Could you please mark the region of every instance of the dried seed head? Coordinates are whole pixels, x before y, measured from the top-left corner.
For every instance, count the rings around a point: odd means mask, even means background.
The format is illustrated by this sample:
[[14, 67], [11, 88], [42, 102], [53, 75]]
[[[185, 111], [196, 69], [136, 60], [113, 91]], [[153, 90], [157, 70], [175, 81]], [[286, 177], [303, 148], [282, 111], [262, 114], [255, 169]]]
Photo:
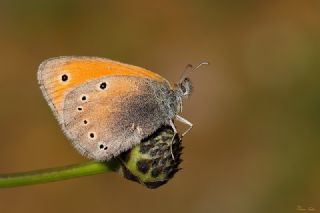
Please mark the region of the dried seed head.
[[[182, 160], [180, 159], [182, 148], [181, 139], [177, 134], [172, 142], [173, 132], [171, 126], [163, 126], [154, 133], [144, 140], [139, 144], [128, 151], [121, 154], [118, 158], [121, 162], [120, 173], [126, 178], [130, 180], [135, 181], [149, 188], [156, 188], [168, 182], [174, 175], [179, 169], [178, 167]], [[171, 145], [174, 158], [173, 160], [171, 153]]]

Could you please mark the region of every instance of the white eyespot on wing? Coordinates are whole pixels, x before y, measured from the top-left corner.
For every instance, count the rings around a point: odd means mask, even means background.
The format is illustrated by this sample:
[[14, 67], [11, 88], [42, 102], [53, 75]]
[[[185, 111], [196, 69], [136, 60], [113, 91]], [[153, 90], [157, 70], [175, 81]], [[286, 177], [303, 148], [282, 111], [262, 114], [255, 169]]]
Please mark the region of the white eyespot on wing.
[[94, 132], [89, 132], [88, 135], [89, 139], [94, 140], [97, 138], [97, 134]]
[[104, 151], [108, 149], [108, 147], [104, 142], [100, 142], [99, 141], [98, 146], [100, 150], [104, 150]]
[[98, 83], [96, 87], [98, 91], [103, 91], [108, 89], [108, 83], [106, 81], [102, 81]]
[[83, 125], [88, 125], [88, 123], [89, 123], [87, 119], [84, 119], [83, 121]]
[[88, 99], [88, 95], [84, 94], [82, 94], [79, 96], [79, 100], [82, 102], [87, 102], [89, 98]]
[[64, 73], [58, 76], [58, 81], [59, 79], [60, 83], [65, 84], [69, 83], [71, 75], [70, 77], [70, 74], [67, 72]]

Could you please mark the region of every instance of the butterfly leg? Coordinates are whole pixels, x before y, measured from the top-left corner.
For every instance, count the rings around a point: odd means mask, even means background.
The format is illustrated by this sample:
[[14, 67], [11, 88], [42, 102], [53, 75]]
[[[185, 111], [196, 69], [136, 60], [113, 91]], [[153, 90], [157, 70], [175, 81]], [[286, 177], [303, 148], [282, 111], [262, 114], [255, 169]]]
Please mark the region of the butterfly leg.
[[187, 125], [190, 127], [183, 133], [182, 133], [181, 137], [183, 137], [185, 135], [192, 129], [193, 125], [193, 124], [184, 118], [178, 115], [176, 115], [176, 119], [182, 123]]
[[172, 120], [170, 120], [170, 125], [172, 128], [174, 133], [171, 141], [170, 149], [171, 155], [173, 160], [175, 160], [173, 153], [173, 151], [172, 147], [174, 139], [177, 133], [176, 127], [175, 126]]

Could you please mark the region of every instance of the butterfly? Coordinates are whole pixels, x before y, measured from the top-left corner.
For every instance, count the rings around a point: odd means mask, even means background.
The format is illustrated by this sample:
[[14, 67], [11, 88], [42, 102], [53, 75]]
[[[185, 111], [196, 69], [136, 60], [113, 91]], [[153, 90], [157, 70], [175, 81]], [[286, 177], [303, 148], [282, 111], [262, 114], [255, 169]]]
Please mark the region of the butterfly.
[[[192, 123], [179, 115], [182, 110], [183, 99], [188, 98], [192, 92], [192, 84], [185, 71], [178, 83], [171, 85], [166, 79], [155, 73], [145, 69], [104, 58], [79, 56], [60, 56], [62, 57], [51, 58], [41, 63], [38, 72], [38, 81], [43, 94], [59, 123], [63, 131], [74, 147], [84, 156], [100, 161], [104, 161], [116, 156], [132, 147], [164, 125], [170, 125], [177, 135], [174, 119], [190, 126], [182, 135], [186, 134], [192, 127]], [[197, 66], [194, 70], [207, 63], [203, 62]]]

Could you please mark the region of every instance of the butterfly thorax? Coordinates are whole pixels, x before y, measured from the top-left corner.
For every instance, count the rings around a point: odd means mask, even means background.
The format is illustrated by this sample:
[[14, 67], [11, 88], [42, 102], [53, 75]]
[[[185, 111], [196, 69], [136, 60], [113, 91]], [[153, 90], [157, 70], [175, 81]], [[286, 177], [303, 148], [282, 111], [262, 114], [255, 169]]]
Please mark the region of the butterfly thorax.
[[169, 83], [153, 83], [152, 86], [154, 91], [156, 95], [157, 102], [159, 103], [159, 106], [163, 107], [162, 113], [163, 111], [164, 115], [163, 116], [169, 118], [167, 119], [171, 119], [175, 117], [175, 115], [181, 111], [182, 101], [181, 97], [179, 95], [176, 90], [169, 85]]

